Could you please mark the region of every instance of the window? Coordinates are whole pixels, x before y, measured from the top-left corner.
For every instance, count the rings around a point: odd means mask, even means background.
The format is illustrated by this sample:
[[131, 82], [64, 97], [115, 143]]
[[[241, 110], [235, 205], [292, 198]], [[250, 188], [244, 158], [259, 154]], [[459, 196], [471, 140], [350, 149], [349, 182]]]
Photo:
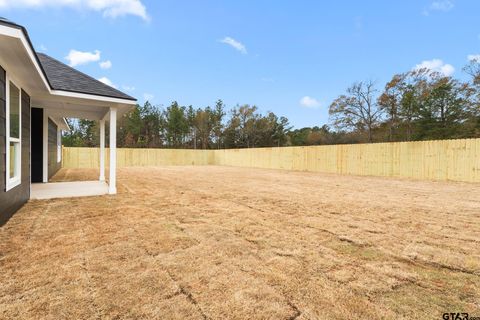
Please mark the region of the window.
[[57, 131], [57, 163], [60, 163], [62, 158], [62, 133], [61, 129], [58, 128]]
[[7, 182], [6, 187], [7, 191], [20, 184], [21, 180], [21, 94], [20, 90], [13, 82], [9, 81], [7, 76], [7, 90], [6, 99], [7, 103], [6, 114], [6, 132], [7, 148], [6, 152], [7, 168], [6, 172], [7, 176]]

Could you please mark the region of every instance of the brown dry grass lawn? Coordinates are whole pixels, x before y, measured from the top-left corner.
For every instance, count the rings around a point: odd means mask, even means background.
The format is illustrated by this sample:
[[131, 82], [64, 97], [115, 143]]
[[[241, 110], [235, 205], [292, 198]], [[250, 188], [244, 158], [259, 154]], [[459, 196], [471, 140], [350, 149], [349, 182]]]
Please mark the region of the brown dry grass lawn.
[[[281, 171], [208, 166], [204, 167], [168, 167], [119, 169], [119, 195], [111, 196], [29, 202], [0, 231], [0, 318], [31, 319], [133, 319], [137, 318], [180, 319], [321, 319], [440, 318], [443, 312], [468, 312], [472, 315], [480, 315], [480, 184], [426, 182]], [[97, 172], [64, 170], [57, 175], [56, 180], [97, 178]]]

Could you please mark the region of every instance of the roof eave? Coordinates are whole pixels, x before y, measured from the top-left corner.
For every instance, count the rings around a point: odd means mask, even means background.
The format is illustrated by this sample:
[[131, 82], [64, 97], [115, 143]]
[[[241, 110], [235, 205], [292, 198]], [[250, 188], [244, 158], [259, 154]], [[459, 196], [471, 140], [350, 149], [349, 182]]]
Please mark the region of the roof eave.
[[32, 42], [25, 27], [22, 26], [13, 22], [4, 20], [0, 20], [0, 25], [2, 25], [20, 30], [25, 38], [26, 42], [27, 42], [38, 67], [42, 72], [42, 77], [48, 85], [51, 90], [52, 86], [41, 63], [39, 58], [37, 55]]
[[73, 98], [85, 99], [90, 100], [96, 100], [105, 102], [109, 102], [117, 104], [132, 105], [137, 105], [137, 99], [126, 99], [120, 98], [101, 95], [87, 93], [62, 90], [51, 90], [51, 94], [57, 96], [63, 96]]
[[103, 95], [72, 91], [64, 90], [58, 90], [54, 89], [49, 80], [46, 73], [29, 37], [28, 33], [25, 27], [22, 26], [13, 22], [0, 19], [0, 25], [20, 30], [24, 38], [27, 43], [30, 50], [29, 55], [35, 59], [34, 63], [38, 69], [41, 73], [41, 77], [44, 81], [50, 94], [61, 96], [66, 96], [96, 100], [115, 103], [119, 104], [130, 105], [134, 105], [137, 103], [137, 99], [130, 97], [131, 99], [120, 98]]

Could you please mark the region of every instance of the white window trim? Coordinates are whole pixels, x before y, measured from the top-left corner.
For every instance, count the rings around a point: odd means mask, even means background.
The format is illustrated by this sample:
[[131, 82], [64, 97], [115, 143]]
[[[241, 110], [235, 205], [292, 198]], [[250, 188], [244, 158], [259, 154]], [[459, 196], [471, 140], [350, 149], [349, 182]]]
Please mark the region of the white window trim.
[[62, 131], [61, 129], [57, 127], [57, 163], [60, 163], [62, 160]]
[[[22, 91], [21, 87], [16, 84], [16, 82], [11, 79], [7, 72], [6, 77], [6, 142], [6, 192], [21, 184], [22, 164], [21, 160], [22, 150]], [[11, 138], [10, 135], [10, 83], [14, 84], [19, 90], [19, 138]], [[12, 178], [9, 177], [10, 167], [10, 142], [15, 142], [19, 143], [19, 151], [15, 160], [18, 167], [18, 174], [16, 177]]]

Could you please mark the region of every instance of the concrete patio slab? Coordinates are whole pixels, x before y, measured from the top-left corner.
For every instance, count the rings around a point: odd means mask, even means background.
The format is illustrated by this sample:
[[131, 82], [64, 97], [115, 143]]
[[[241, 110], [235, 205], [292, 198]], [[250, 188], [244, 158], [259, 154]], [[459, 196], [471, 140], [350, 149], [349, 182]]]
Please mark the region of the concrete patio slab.
[[36, 199], [36, 200], [60, 198], [94, 196], [105, 195], [109, 193], [107, 182], [93, 181], [77, 181], [75, 182], [66, 182], [44, 183], [36, 183], [31, 185], [31, 199]]

